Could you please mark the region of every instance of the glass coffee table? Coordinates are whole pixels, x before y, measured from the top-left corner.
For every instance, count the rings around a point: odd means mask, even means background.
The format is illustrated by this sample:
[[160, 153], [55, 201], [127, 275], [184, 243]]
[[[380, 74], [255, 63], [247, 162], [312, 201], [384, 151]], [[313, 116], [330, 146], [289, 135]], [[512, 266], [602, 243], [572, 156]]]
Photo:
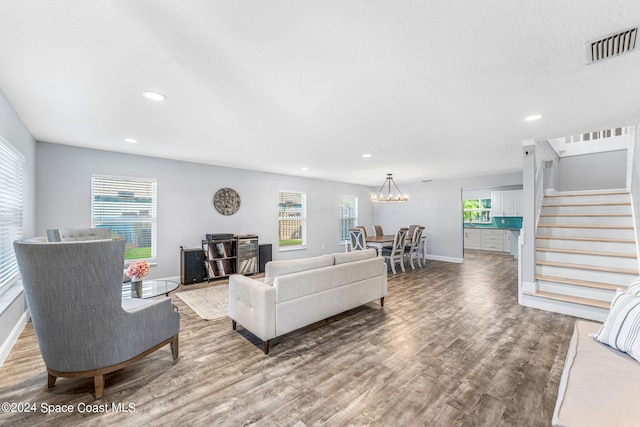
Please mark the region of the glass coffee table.
[[168, 296], [170, 292], [171, 292], [178, 288], [179, 284], [178, 282], [169, 280], [143, 280], [141, 285], [138, 284], [141, 282], [126, 282], [122, 284], [122, 298], [149, 298], [164, 295]]

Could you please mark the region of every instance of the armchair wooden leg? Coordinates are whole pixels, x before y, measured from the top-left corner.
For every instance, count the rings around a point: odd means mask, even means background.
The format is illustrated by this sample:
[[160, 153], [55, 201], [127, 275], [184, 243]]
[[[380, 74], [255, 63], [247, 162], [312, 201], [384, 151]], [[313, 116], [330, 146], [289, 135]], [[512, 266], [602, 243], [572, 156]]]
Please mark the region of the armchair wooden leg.
[[235, 330], [237, 329], [237, 322], [234, 320], [232, 320], [232, 329]]
[[174, 360], [178, 358], [179, 354], [179, 334], [177, 334], [174, 338], [174, 339], [170, 344], [170, 346], [172, 354]]
[[94, 377], [95, 397], [96, 399], [100, 399], [103, 397], [104, 387], [104, 376], [102, 375], [97, 375], [95, 376]]
[[264, 350], [264, 354], [268, 354], [269, 352], [269, 348], [270, 340], [267, 340], [263, 342]]
[[380, 299], [381, 307], [384, 307], [384, 301], [385, 297], [381, 297]]
[[57, 377], [49, 373], [48, 376], [48, 388], [50, 388], [54, 387]]

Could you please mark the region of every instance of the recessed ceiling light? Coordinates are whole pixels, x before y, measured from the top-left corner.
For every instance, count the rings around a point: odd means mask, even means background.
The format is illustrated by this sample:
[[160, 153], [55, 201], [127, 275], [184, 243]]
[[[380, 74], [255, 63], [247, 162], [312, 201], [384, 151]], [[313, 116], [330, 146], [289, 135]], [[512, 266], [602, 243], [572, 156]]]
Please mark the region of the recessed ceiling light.
[[363, 159], [364, 158], [368, 158], [372, 157], [372, 154], [362, 154]]
[[536, 115], [532, 115], [525, 118], [525, 121], [534, 121], [538, 120], [542, 118], [542, 115], [538, 114], [534, 114]]
[[302, 167], [301, 170], [303, 171], [307, 171], [308, 169], [308, 167]]
[[133, 138], [124, 138], [124, 141], [128, 143], [135, 144], [137, 144], [139, 141], [137, 139]]
[[162, 101], [166, 99], [166, 95], [163, 94], [158, 92], [150, 91], [146, 91], [142, 93], [143, 96], [151, 100], [158, 101]]

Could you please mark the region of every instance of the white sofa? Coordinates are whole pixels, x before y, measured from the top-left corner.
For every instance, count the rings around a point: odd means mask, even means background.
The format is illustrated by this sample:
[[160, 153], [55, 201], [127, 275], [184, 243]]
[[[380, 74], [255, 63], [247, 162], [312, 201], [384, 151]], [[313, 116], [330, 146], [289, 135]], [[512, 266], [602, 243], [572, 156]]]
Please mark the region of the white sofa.
[[242, 275], [231, 275], [229, 282], [229, 316], [232, 320], [233, 330], [239, 324], [259, 338], [264, 342], [264, 353], [268, 354], [270, 340], [274, 338], [321, 320], [367, 303], [379, 298], [382, 306], [387, 292], [387, 270], [384, 258], [378, 257], [375, 250], [371, 250], [332, 254], [303, 259], [286, 261], [272, 261], [266, 264], [264, 280], [258, 280]]
[[597, 332], [602, 325], [601, 323], [580, 320], [575, 323], [574, 332], [568, 350], [562, 375], [552, 422], [554, 426], [640, 426], [640, 406], [637, 401], [640, 396], [640, 363], [628, 355], [598, 342], [588, 335]]

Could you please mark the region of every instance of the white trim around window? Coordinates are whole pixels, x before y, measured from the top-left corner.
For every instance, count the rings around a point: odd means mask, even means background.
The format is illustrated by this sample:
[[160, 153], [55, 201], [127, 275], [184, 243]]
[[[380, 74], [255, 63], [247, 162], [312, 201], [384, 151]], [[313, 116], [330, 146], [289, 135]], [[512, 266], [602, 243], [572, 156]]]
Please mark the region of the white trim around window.
[[156, 263], [157, 233], [157, 179], [145, 178], [97, 175], [91, 175], [91, 227], [108, 227], [112, 229], [113, 235], [123, 237], [128, 241], [125, 256], [125, 264], [138, 260], [145, 260], [151, 263]]
[[25, 157], [0, 135], [0, 295], [19, 278], [19, 271], [13, 247], [13, 242], [23, 238], [24, 208]]

